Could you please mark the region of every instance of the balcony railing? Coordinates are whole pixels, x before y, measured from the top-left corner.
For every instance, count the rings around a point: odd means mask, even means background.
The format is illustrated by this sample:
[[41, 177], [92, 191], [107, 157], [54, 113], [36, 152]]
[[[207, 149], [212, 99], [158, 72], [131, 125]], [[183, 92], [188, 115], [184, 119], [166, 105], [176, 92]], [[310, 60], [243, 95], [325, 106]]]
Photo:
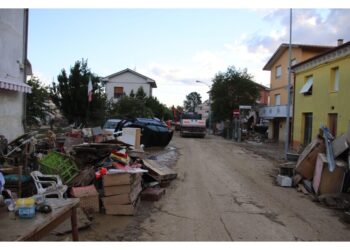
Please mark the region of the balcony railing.
[[[271, 119], [277, 117], [287, 117], [287, 105], [279, 105], [277, 106], [266, 106], [259, 109], [259, 116], [266, 119]], [[290, 107], [290, 117], [292, 117], [292, 104]]]

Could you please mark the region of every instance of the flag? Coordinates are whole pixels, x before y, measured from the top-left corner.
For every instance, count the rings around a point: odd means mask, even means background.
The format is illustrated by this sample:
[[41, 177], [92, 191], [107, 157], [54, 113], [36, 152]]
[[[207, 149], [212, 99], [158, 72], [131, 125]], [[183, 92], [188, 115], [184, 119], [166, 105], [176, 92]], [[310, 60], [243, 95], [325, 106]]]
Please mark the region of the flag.
[[89, 78], [88, 89], [88, 101], [91, 102], [92, 100], [92, 93], [93, 89], [92, 84], [91, 77]]

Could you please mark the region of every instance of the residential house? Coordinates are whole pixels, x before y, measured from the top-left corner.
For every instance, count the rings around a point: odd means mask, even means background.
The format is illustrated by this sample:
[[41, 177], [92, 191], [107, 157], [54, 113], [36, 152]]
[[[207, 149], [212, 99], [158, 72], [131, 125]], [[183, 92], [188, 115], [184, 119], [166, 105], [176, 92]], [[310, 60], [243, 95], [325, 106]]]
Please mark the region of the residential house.
[[263, 85], [259, 84], [257, 84], [259, 88], [260, 98], [255, 102], [260, 106], [268, 105], [269, 100], [269, 96], [270, 90], [269, 88]]
[[31, 93], [31, 87], [25, 84], [27, 74], [31, 74], [31, 66], [27, 59], [28, 23], [28, 10], [20, 9], [0, 9], [0, 134], [5, 136], [9, 142], [24, 133], [25, 119], [25, 107], [26, 93]]
[[119, 98], [125, 95], [130, 95], [131, 91], [133, 91], [135, 95], [137, 91], [141, 86], [145, 92], [147, 96], [152, 96], [152, 90], [157, 87], [156, 82], [152, 79], [128, 68], [118, 72], [105, 77], [101, 80], [105, 84], [107, 99], [112, 101], [117, 102]]
[[292, 67], [295, 76], [295, 80], [293, 133], [293, 147], [296, 148], [300, 145], [307, 145], [318, 133], [321, 125], [327, 126], [335, 137], [347, 132], [350, 119], [349, 99], [350, 87], [350, 42], [343, 43], [341, 38], [338, 42], [338, 46], [326, 52], [297, 64]]
[[[285, 140], [288, 97], [288, 93], [287, 89], [288, 83], [288, 71], [289, 61], [288, 44], [283, 43], [278, 48], [266, 64], [263, 69], [264, 70], [270, 71], [270, 91], [269, 96], [270, 102], [268, 106], [264, 107], [259, 110], [259, 116], [264, 119], [268, 120], [269, 127], [268, 132], [269, 139], [272, 139], [277, 142], [284, 142]], [[294, 65], [329, 50], [334, 47], [328, 46], [309, 45], [299, 44], [292, 44], [291, 55], [291, 64]], [[292, 108], [290, 108], [290, 118], [292, 115]], [[293, 90], [293, 81], [292, 83], [291, 93]]]

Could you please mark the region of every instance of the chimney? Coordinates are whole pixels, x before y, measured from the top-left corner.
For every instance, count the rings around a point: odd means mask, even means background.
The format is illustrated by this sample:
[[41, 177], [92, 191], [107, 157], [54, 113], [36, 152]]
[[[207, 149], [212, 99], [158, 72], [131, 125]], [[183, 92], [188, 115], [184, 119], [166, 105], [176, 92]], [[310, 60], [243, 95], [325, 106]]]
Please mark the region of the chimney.
[[338, 39], [337, 42], [337, 46], [338, 46], [342, 45], [344, 40], [342, 39]]

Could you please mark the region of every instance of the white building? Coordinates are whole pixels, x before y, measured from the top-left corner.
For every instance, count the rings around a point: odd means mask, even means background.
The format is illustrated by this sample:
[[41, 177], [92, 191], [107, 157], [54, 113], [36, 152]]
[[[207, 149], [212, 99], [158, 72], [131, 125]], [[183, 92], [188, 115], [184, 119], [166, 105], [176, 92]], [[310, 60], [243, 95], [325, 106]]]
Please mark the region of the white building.
[[129, 96], [132, 90], [135, 95], [137, 91], [141, 86], [145, 92], [147, 96], [152, 96], [152, 89], [157, 87], [156, 82], [152, 79], [128, 68], [118, 72], [105, 77], [101, 81], [105, 84], [105, 88], [108, 100], [112, 100], [115, 102], [117, 102], [119, 98], [125, 95]]
[[28, 14], [28, 10], [22, 9], [0, 9], [0, 134], [5, 136], [10, 141], [24, 133], [25, 109], [25, 94], [31, 92], [31, 87], [25, 84], [27, 74], [31, 74], [31, 68], [27, 58]]
[[200, 104], [195, 108], [195, 112], [202, 115], [202, 119], [208, 119], [209, 115], [209, 100], [204, 101], [202, 104]]

